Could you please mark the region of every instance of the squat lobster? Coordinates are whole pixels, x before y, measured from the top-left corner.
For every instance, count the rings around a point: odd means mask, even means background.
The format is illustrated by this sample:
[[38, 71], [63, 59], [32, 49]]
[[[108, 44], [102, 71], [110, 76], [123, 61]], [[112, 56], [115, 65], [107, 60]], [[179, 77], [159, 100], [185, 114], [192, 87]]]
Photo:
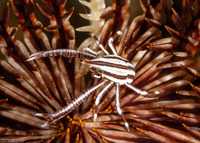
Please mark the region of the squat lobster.
[[[135, 75], [135, 71], [133, 65], [127, 60], [117, 55], [117, 53], [113, 45], [113, 41], [120, 35], [122, 35], [122, 31], [118, 31], [108, 40], [108, 44], [112, 53], [111, 55], [105, 48], [104, 48], [102, 44], [100, 44], [96, 36], [92, 34], [92, 36], [95, 40], [100, 49], [106, 54], [104, 55], [100, 55], [97, 53], [88, 48], [84, 48], [84, 52], [68, 49], [59, 49], [47, 51], [44, 51], [32, 54], [28, 60], [26, 61], [28, 61], [44, 57], [58, 56], [73, 57], [80, 58], [82, 61], [83, 59], [82, 63], [90, 66], [90, 68], [93, 68], [95, 78], [102, 78], [102, 79], [99, 83], [95, 85], [83, 92], [66, 106], [52, 114], [37, 113], [35, 116], [44, 117], [50, 118], [49, 119], [46, 123], [41, 126], [44, 127], [62, 118], [68, 114], [86, 100], [90, 94], [91, 95], [94, 92], [101, 86], [107, 82], [108, 82], [108, 85], [98, 94], [96, 99], [95, 101], [94, 118], [94, 122], [97, 118], [98, 109], [98, 105], [102, 97], [105, 93], [107, 89], [111, 87], [114, 83], [116, 86], [116, 105], [118, 114], [121, 115], [121, 116], [125, 123], [125, 126], [129, 132], [129, 125], [124, 116], [120, 106], [120, 86], [123, 85], [131, 89], [137, 93], [142, 95], [146, 95], [149, 93], [145, 91], [143, 91], [131, 85], [134, 79]], [[155, 94], [159, 94], [158, 90], [153, 92]]]

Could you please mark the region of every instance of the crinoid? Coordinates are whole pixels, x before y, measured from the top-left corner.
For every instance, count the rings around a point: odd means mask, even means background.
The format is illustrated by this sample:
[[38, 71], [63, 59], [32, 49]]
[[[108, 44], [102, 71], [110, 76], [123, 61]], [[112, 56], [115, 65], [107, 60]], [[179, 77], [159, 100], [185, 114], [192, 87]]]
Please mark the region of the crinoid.
[[102, 78], [100, 82], [95, 85], [84, 91], [77, 97], [73, 100], [65, 107], [52, 114], [48, 114], [38, 113], [34, 116], [44, 117], [50, 118], [46, 123], [41, 126], [44, 127], [60, 119], [68, 114], [82, 103], [95, 91], [102, 85], [107, 82], [109, 82], [107, 86], [98, 94], [95, 102], [94, 121], [97, 119], [98, 105], [102, 97], [105, 93], [106, 89], [110, 88], [114, 83], [116, 86], [116, 108], [118, 113], [123, 119], [125, 123], [125, 126], [129, 132], [129, 125], [124, 116], [120, 106], [120, 85], [124, 85], [137, 93], [142, 95], [153, 94], [159, 94], [159, 91], [143, 91], [131, 85], [134, 79], [135, 75], [135, 71], [133, 66], [128, 60], [118, 56], [116, 51], [113, 45], [113, 41], [123, 34], [121, 31], [117, 31], [108, 41], [108, 44], [112, 53], [110, 53], [106, 50], [102, 44], [100, 44], [96, 36], [93, 33], [92, 36], [95, 40], [98, 47], [102, 50], [104, 54], [100, 54], [100, 51], [97, 53], [86, 47], [83, 51], [79, 51], [67, 49], [59, 49], [47, 51], [43, 51], [32, 54], [27, 61], [28, 61], [44, 57], [61, 56], [68, 57], [72, 58], [73, 57], [81, 59], [83, 64], [89, 65], [91, 70], [94, 74], [92, 75], [96, 78]]

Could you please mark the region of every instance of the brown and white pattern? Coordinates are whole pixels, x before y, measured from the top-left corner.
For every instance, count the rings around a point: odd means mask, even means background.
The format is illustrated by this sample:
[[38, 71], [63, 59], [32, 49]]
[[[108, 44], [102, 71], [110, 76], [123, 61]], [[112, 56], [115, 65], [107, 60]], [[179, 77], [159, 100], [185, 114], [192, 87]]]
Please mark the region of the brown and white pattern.
[[[104, 88], [106, 88], [110, 87], [110, 85], [115, 83], [116, 85], [116, 106], [118, 114], [121, 115], [125, 123], [125, 126], [129, 132], [129, 125], [124, 116], [120, 106], [120, 85], [124, 85], [137, 93], [141, 95], [146, 95], [150, 93], [157, 94], [159, 94], [159, 91], [148, 92], [144, 91], [132, 86], [131, 83], [133, 82], [135, 75], [135, 71], [133, 65], [127, 60], [117, 55], [116, 49], [114, 48], [113, 43], [114, 41], [117, 37], [122, 35], [122, 31], [118, 31], [108, 40], [108, 44], [113, 54], [109, 53], [99, 42], [96, 36], [92, 35], [96, 41], [96, 42], [99, 47], [104, 53], [106, 55], [102, 55], [89, 50], [91, 54], [83, 52], [66, 49], [59, 49], [47, 51], [44, 51], [32, 54], [28, 60], [26, 61], [29, 61], [45, 57], [59, 56], [70, 57], [70, 58], [75, 57], [84, 60], [82, 63], [90, 66], [90, 67], [93, 71], [94, 77], [98, 78], [102, 78], [102, 80], [109, 80], [109, 84]], [[47, 114], [39, 113], [35, 114], [35, 116], [44, 117], [48, 117], [50, 120], [45, 123], [42, 127], [45, 127], [50, 124], [62, 118], [67, 115], [73, 110], [78, 107], [81, 103], [85, 101], [89, 96], [91, 94], [95, 91], [102, 85], [102, 81], [101, 82], [80, 94], [80, 95], [73, 100], [66, 106], [52, 114]], [[97, 95], [97, 99], [95, 102], [95, 106], [97, 106], [100, 101], [101, 97], [105, 94], [103, 89], [101, 93]], [[95, 121], [96, 121], [98, 112], [95, 109], [94, 120]], [[96, 54], [96, 58], [94, 57]], [[94, 108], [97, 109], [97, 107]]]
[[[89, 12], [82, 16], [89, 21], [89, 25], [79, 29], [82, 33], [75, 32], [74, 27], [78, 27], [74, 23], [84, 23], [83, 19], [76, 13], [79, 9], [73, 0], [12, 0], [7, 3], [1, 0], [0, 15], [0, 48], [1, 52], [0, 65], [0, 142], [132, 142], [137, 142], [141, 143], [152, 142], [199, 142], [200, 138], [199, 126], [200, 122], [199, 103], [200, 88], [199, 79], [199, 39], [200, 23], [199, 0], [156, 0], [113, 0], [111, 5], [105, 5], [104, 0], [79, 1], [84, 5], [89, 8]], [[129, 61], [134, 68], [135, 76], [131, 86], [144, 91], [159, 91], [161, 94], [150, 94], [142, 96], [123, 85], [116, 86], [116, 82], [108, 80], [100, 81], [98, 72], [82, 62], [86, 59], [59, 57], [41, 58], [37, 60], [26, 62], [30, 55], [39, 52], [60, 49], [84, 52], [92, 56], [90, 60], [97, 58], [99, 54], [105, 56], [103, 52], [98, 53], [100, 47], [98, 45], [102, 45], [108, 53], [115, 55], [115, 50], [118, 56]], [[66, 116], [48, 126], [41, 128], [46, 122], [46, 118], [33, 116], [38, 113], [52, 114], [67, 106], [84, 92], [96, 87], [99, 81], [101, 85], [79, 106]], [[130, 133], [124, 125], [124, 121], [118, 113], [116, 105], [120, 103], [124, 117], [129, 125]], [[99, 44], [90, 36], [82, 39], [83, 43], [78, 44], [84, 32], [94, 33], [99, 40]], [[140, 10], [138, 16], [131, 20], [131, 16], [136, 13], [137, 4]], [[108, 40], [121, 30], [122, 36]], [[120, 102], [115, 98], [119, 90]], [[72, 19], [76, 20], [80, 19], [80, 22], [73, 22]], [[93, 116], [96, 111], [98, 117]], [[12, 10], [14, 15], [9, 16]], [[114, 51], [109, 47], [114, 47]]]

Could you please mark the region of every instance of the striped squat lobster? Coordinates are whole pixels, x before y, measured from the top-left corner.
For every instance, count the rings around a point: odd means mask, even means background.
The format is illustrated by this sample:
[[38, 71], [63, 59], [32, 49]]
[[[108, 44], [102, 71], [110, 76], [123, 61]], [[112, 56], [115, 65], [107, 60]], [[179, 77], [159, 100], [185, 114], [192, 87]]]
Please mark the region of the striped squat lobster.
[[[44, 124], [40, 127], [44, 127], [62, 118], [67, 115], [87, 99], [89, 95], [90, 95], [107, 82], [109, 82], [107, 86], [98, 94], [95, 101], [94, 116], [94, 121], [97, 119], [98, 105], [102, 97], [109, 88], [114, 84], [116, 85], [116, 106], [118, 114], [121, 115], [127, 129], [129, 132], [129, 125], [124, 116], [120, 106], [120, 85], [124, 85], [139, 94], [143, 95], [147, 95], [149, 92], [141, 90], [131, 85], [134, 79], [135, 75], [135, 71], [133, 66], [128, 60], [118, 56], [116, 51], [113, 45], [113, 41], [120, 35], [122, 35], [122, 31], [117, 31], [108, 41], [108, 45], [113, 54], [108, 52], [98, 40], [96, 36], [93, 33], [92, 35], [100, 49], [105, 53], [105, 55], [101, 55], [95, 52], [88, 48], [85, 48], [83, 52], [69, 49], [58, 49], [47, 51], [43, 51], [36, 53], [32, 54], [27, 61], [28, 61], [44, 57], [59, 56], [81, 58], [83, 64], [89, 65], [94, 73], [94, 78], [102, 78], [99, 83], [91, 87], [83, 92], [73, 100], [66, 106], [52, 114], [36, 113], [35, 116], [49, 118], [49, 120]], [[153, 94], [159, 94], [159, 91], [154, 91]]]

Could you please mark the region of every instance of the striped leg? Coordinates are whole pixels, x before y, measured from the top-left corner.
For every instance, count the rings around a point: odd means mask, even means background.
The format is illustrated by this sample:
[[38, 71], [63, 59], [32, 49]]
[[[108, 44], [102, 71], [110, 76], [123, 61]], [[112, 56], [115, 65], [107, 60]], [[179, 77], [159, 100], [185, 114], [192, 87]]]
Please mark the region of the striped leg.
[[122, 32], [121, 31], [117, 31], [113, 36], [114, 37], [112, 37], [108, 40], [108, 44], [114, 55], [117, 55], [116, 50], [114, 47], [113, 42], [119, 35], [122, 35]]
[[95, 101], [94, 115], [94, 123], [96, 121], [98, 112], [99, 110], [98, 106], [100, 102], [100, 101], [104, 95], [107, 90], [113, 85], [113, 82], [110, 82], [97, 96], [96, 100]]
[[124, 116], [120, 106], [121, 106], [120, 103], [120, 90], [119, 92], [120, 85], [118, 84], [116, 84], [116, 105], [118, 114], [121, 115], [121, 116], [125, 123], [125, 126], [130, 133], [129, 126], [129, 125]]

